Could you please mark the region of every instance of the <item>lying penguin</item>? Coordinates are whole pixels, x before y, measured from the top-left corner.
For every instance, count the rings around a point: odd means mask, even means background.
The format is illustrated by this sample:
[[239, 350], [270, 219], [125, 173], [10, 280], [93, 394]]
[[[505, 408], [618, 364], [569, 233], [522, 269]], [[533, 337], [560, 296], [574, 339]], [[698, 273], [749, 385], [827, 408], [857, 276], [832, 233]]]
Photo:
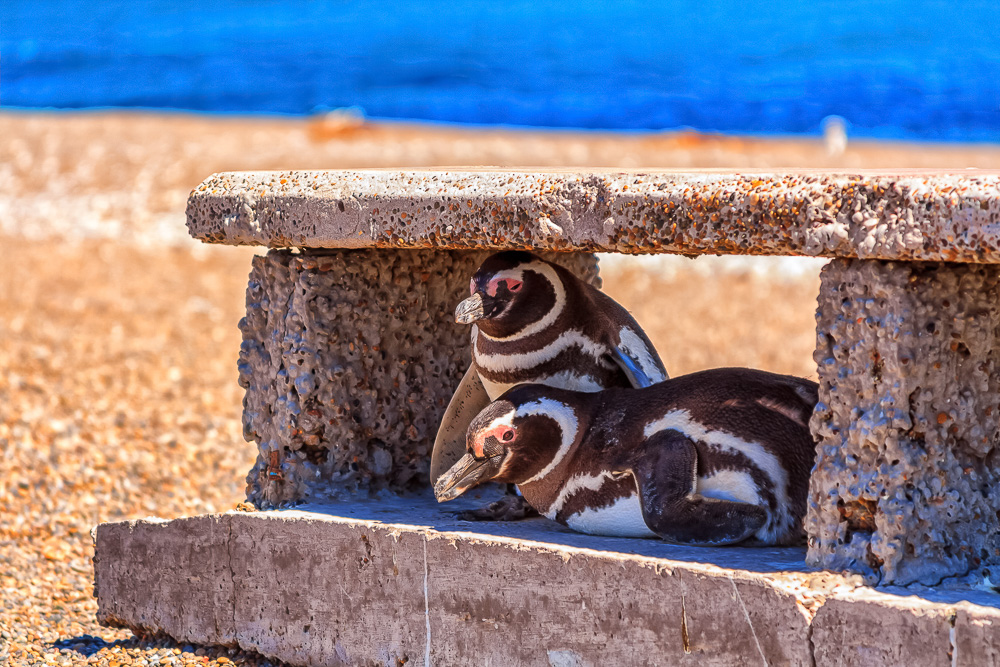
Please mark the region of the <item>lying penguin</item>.
[[[486, 259], [471, 279], [470, 296], [458, 305], [455, 316], [458, 323], [472, 324], [472, 363], [451, 400], [440, 425], [432, 453], [430, 472], [432, 484], [464, 454], [467, 426], [480, 411], [509, 388], [522, 383], [536, 383], [591, 393], [610, 387], [645, 387], [667, 378], [665, 369], [650, 341], [631, 315], [610, 297], [574, 276], [566, 269], [527, 252], [509, 251], [495, 254]], [[483, 510], [466, 514], [466, 518], [491, 519], [511, 519], [523, 517], [523, 504], [514, 496]]]
[[749, 369], [727, 368], [694, 373], [642, 389], [610, 389], [592, 394], [526, 384], [509, 391], [475, 417], [467, 433], [467, 454], [437, 481], [434, 491], [439, 502], [453, 499], [477, 484], [490, 480], [517, 484], [527, 502], [545, 516], [583, 533], [629, 537], [658, 536], [669, 542], [694, 545], [725, 545], [743, 542], [774, 545], [796, 543], [802, 540], [809, 477], [816, 449], [807, 424], [817, 400], [817, 384], [808, 380]]

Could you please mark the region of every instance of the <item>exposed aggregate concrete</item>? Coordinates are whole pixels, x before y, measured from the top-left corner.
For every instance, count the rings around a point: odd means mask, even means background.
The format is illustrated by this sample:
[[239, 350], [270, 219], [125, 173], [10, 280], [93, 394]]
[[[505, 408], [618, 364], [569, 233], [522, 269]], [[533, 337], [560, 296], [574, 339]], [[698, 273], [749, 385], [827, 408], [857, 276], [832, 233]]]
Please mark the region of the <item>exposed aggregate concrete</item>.
[[[240, 383], [247, 391], [244, 401], [244, 438], [258, 444], [259, 456], [247, 478], [247, 498], [261, 508], [332, 497], [343, 491], [390, 488], [400, 490], [427, 487], [430, 453], [441, 416], [470, 362], [468, 327], [454, 323], [454, 308], [467, 294], [469, 279], [489, 252], [447, 251], [378, 251], [354, 250], [294, 252], [276, 250], [254, 258], [247, 294], [247, 315], [240, 324], [243, 337], [239, 360]], [[588, 253], [547, 255], [598, 286], [597, 258]]]
[[835, 174], [805, 171], [792, 173], [639, 172], [397, 171], [366, 170], [219, 173], [208, 178], [190, 196], [187, 211], [190, 234], [206, 242], [276, 247], [477, 248], [528, 248], [646, 253], [792, 255], [994, 263], [1000, 261], [1000, 174], [994, 171]]
[[[454, 261], [442, 251], [458, 248], [517, 248], [654, 253], [797, 254], [870, 259], [941, 260], [979, 263], [953, 271], [983, 278], [949, 278], [946, 265], [898, 264], [899, 277], [884, 282], [880, 262], [839, 263], [830, 269], [820, 297], [818, 362], [827, 395], [812, 425], [821, 443], [808, 524], [811, 563], [860, 571], [885, 582], [931, 582], [1000, 560], [995, 479], [988, 459], [998, 434], [991, 352], [996, 329], [996, 291], [989, 264], [1000, 259], [1000, 174], [989, 172], [836, 175], [811, 172], [784, 174], [540, 172], [407, 172], [373, 171], [224, 173], [212, 176], [193, 192], [188, 205], [188, 225], [193, 236], [211, 242], [287, 247], [372, 249], [336, 288], [345, 292], [331, 311], [324, 296], [332, 284], [299, 290], [287, 267], [273, 271], [259, 260], [249, 293], [240, 381], [248, 388], [245, 435], [260, 444], [261, 455], [248, 480], [248, 498], [264, 507], [322, 498], [344, 488], [405, 489], [421, 484], [434, 428], [465, 363], [454, 355], [465, 342], [443, 340], [454, 333], [449, 303], [442, 303], [438, 319], [397, 315], [374, 321], [370, 302], [395, 302], [391, 284], [409, 299], [453, 289], [455, 302], [466, 280], [447, 266], [438, 287], [413, 282], [421, 268]], [[410, 371], [372, 366], [385, 344], [383, 330], [403, 341]], [[280, 337], [272, 324], [261, 324], [259, 304], [289, 303]], [[382, 253], [395, 249], [391, 262], [407, 262], [401, 249], [421, 249], [417, 267], [385, 271]], [[276, 351], [263, 352], [266, 341], [281, 340], [286, 360], [269, 367]], [[356, 284], [370, 287], [381, 280], [381, 291], [358, 298], [349, 294]], [[335, 262], [319, 259], [307, 269], [328, 272]], [[255, 364], [261, 368], [253, 380], [246, 370]], [[358, 312], [362, 326], [345, 324]], [[934, 452], [930, 467], [921, 455]]]
[[934, 583], [947, 576], [962, 575], [976, 568], [1000, 569], [1000, 430], [1000, 267], [941, 263], [910, 263], [836, 259], [823, 269], [817, 317], [818, 342], [815, 357], [819, 369], [820, 399], [810, 425], [819, 442], [806, 526], [810, 539], [808, 562], [825, 568], [858, 570], [883, 583]]

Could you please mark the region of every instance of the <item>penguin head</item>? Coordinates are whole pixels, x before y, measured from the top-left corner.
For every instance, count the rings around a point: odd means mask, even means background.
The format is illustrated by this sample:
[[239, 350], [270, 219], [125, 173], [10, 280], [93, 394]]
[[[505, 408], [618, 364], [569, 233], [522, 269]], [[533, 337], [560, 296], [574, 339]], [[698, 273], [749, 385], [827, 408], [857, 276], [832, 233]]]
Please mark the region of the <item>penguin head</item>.
[[459, 304], [455, 313], [456, 322], [463, 324], [478, 323], [478, 328], [490, 337], [501, 338], [516, 336], [556, 318], [565, 303], [565, 290], [555, 266], [528, 252], [507, 251], [494, 254], [486, 259], [476, 272], [470, 282], [470, 296]]
[[490, 481], [521, 484], [538, 479], [554, 467], [567, 453], [577, 438], [579, 423], [570, 395], [580, 393], [537, 385], [520, 385], [508, 391], [485, 408], [471, 423], [467, 433], [467, 453], [438, 480], [433, 490], [439, 502], [453, 499], [478, 484]]

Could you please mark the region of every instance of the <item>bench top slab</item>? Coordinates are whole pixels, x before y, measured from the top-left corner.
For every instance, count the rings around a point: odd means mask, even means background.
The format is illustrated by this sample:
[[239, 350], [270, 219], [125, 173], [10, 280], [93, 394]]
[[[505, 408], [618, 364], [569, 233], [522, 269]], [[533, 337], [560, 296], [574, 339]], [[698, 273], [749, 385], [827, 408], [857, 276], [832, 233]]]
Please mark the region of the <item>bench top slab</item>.
[[243, 172], [213, 174], [191, 193], [187, 208], [188, 227], [193, 237], [209, 243], [316, 248], [513, 248], [641, 253], [795, 255], [881, 259], [1000, 263], [1000, 172], [980, 170], [941, 172], [915, 171], [836, 173], [818, 171], [725, 173], [716, 171], [518, 171], [485, 169], [481, 170], [400, 171], [396, 170]]

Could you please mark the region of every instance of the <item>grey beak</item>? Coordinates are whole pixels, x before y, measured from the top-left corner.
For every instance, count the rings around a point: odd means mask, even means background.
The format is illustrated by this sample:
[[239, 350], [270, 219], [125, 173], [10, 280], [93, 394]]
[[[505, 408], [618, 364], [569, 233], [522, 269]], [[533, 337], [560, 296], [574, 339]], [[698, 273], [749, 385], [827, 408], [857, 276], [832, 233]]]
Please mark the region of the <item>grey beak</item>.
[[463, 300], [457, 307], [455, 313], [455, 322], [461, 324], [468, 324], [482, 319], [484, 313], [483, 308], [482, 296], [478, 292]]
[[503, 453], [483, 460], [477, 460], [470, 454], [465, 454], [459, 461], [440, 477], [434, 487], [434, 494], [439, 503], [454, 499], [481, 482], [489, 481], [499, 473], [504, 457]]

